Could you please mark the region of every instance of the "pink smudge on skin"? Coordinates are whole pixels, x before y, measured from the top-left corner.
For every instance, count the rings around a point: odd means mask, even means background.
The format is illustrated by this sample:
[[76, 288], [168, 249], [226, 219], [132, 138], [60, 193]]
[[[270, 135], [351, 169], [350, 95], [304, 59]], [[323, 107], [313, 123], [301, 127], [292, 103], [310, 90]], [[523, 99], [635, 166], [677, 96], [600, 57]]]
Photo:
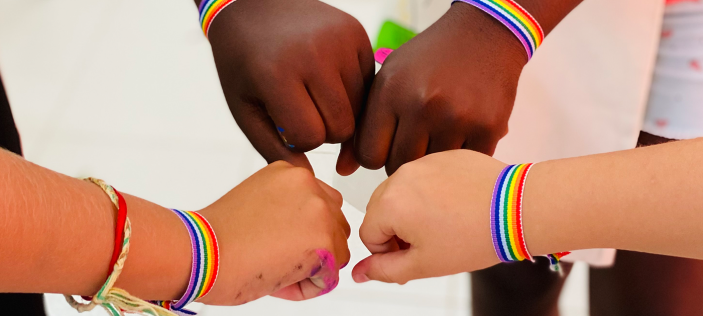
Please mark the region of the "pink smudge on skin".
[[316, 269], [318, 272], [313, 274], [314, 277], [321, 278], [325, 286], [322, 290], [318, 295], [319, 296], [324, 295], [330, 292], [337, 287], [338, 283], [338, 275], [336, 272], [335, 258], [330, 252], [324, 249], [317, 249], [316, 252], [320, 260], [320, 267]]

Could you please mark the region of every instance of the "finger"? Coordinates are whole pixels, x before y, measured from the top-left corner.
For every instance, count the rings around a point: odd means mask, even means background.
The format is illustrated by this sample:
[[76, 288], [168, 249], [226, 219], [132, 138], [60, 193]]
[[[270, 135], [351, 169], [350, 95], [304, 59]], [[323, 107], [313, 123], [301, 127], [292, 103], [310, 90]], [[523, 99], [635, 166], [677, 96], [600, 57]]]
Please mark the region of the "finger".
[[393, 252], [378, 254], [374, 254], [358, 263], [354, 268], [352, 272], [352, 276], [355, 282], [360, 283], [366, 282], [370, 280], [374, 280], [387, 283], [393, 283], [404, 284], [413, 279], [417, 278], [415, 270], [415, 263], [412, 257], [413, 250], [402, 250]]
[[430, 137], [426, 155], [430, 155], [430, 154], [459, 149], [464, 145], [465, 139], [461, 133], [453, 132], [446, 133], [441, 133], [436, 136]]
[[353, 136], [355, 127], [355, 118], [349, 96], [341, 77], [338, 75], [331, 75], [319, 74], [312, 79], [306, 85], [310, 95], [312, 98], [324, 123], [326, 134], [325, 142], [330, 143], [341, 143], [349, 139]]
[[386, 221], [385, 217], [381, 210], [377, 210], [379, 203], [375, 203], [372, 197], [372, 199], [367, 206], [367, 213], [359, 230], [360, 239], [371, 253], [387, 252], [388, 251], [397, 250], [398, 246], [394, 238], [396, 234], [392, 222]]
[[352, 138], [342, 144], [339, 156], [337, 161], [336, 168], [337, 173], [342, 176], [348, 176], [352, 174], [357, 171], [360, 166], [359, 162], [356, 159], [354, 153], [354, 138]]
[[385, 104], [385, 100], [381, 95], [383, 87], [383, 82], [374, 82], [369, 95], [367, 106], [364, 110], [357, 128], [357, 133], [355, 145], [355, 155], [358, 161], [363, 167], [374, 170], [379, 169], [385, 165], [388, 157], [397, 125], [397, 118], [390, 107]]
[[302, 268], [297, 270], [295, 274], [290, 277], [296, 281], [292, 284], [288, 285], [273, 293], [271, 296], [294, 301], [300, 301], [310, 299], [330, 292], [338, 285], [339, 275], [339, 271], [336, 259], [328, 250], [322, 249], [310, 252], [305, 260], [305, 263], [301, 264]]
[[329, 197], [331, 202], [333, 206], [338, 209], [342, 207], [343, 202], [343, 198], [340, 192], [330, 186], [323, 181], [316, 179], [316, 180], [318, 184], [322, 189], [325, 193], [327, 197]]
[[283, 160], [297, 166], [306, 168], [312, 171], [312, 167], [307, 158], [304, 154], [290, 151], [281, 140], [280, 136], [276, 130], [276, 126], [263, 107], [258, 104], [229, 99], [231, 113], [242, 131], [247, 137], [253, 146], [264, 158], [268, 163], [272, 163], [276, 161]]
[[429, 135], [422, 129], [418, 123], [411, 120], [401, 120], [394, 138], [391, 151], [386, 164], [386, 171], [388, 175], [392, 175], [401, 166], [406, 163], [413, 161], [422, 157], [426, 154], [428, 147], [429, 139]]
[[341, 193], [331, 187], [322, 181], [321, 180], [317, 180], [318, 183], [327, 196], [326, 199], [330, 206], [331, 211], [337, 222], [343, 230], [345, 236], [344, 240], [348, 239], [351, 233], [351, 228], [342, 211], [341, 208], [343, 204], [343, 199]]
[[462, 148], [482, 153], [491, 156], [495, 153], [498, 141], [490, 138], [475, 137], [471, 139], [464, 142]]
[[281, 138], [289, 150], [300, 152], [306, 152], [316, 148], [324, 143], [326, 134], [325, 125], [314, 103], [305, 86], [302, 82], [289, 81], [279, 83], [270, 91], [264, 91], [260, 92], [268, 113], [275, 123]]

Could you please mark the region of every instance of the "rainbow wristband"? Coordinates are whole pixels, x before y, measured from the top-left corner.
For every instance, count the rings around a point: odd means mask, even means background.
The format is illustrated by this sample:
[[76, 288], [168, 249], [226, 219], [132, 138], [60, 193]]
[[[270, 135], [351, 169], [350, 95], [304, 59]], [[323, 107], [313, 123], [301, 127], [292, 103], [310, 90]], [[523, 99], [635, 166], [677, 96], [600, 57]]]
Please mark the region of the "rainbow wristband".
[[199, 7], [199, 11], [200, 15], [199, 18], [202, 29], [206, 37], [208, 37], [210, 27], [213, 21], [218, 14], [225, 8], [237, 0], [202, 0]]
[[524, 46], [528, 56], [529, 61], [537, 49], [542, 43], [544, 39], [544, 33], [540, 25], [529, 13], [513, 0], [454, 0], [453, 3], [458, 2], [463, 2], [474, 6], [492, 16], [511, 30]]
[[[495, 185], [491, 206], [491, 229], [493, 242], [496, 253], [499, 259], [503, 262], [510, 262], [528, 260], [535, 261], [527, 248], [524, 236], [522, 218], [522, 210], [523, 194], [527, 176], [530, 170], [534, 164], [520, 164], [506, 167], [500, 174]], [[559, 271], [559, 262], [562, 257], [569, 254], [569, 252], [550, 254], [546, 256], [550, 261], [551, 268], [555, 271]]]
[[154, 304], [182, 315], [194, 315], [196, 314], [183, 308], [187, 305], [208, 294], [215, 282], [218, 274], [219, 266], [219, 250], [217, 240], [214, 231], [206, 219], [201, 215], [195, 212], [183, 211], [172, 209], [184, 223], [187, 228], [191, 238], [193, 251], [191, 277], [185, 294], [178, 301], [155, 301]]

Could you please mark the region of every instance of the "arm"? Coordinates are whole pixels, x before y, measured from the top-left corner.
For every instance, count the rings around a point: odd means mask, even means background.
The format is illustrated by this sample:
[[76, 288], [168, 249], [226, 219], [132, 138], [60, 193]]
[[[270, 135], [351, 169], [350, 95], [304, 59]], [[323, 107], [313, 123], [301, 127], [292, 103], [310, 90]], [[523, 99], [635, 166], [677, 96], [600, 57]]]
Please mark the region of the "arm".
[[[526, 234], [531, 234], [530, 246], [538, 252], [560, 249], [613, 248], [699, 259], [703, 259], [703, 237], [700, 233], [703, 228], [703, 208], [700, 202], [703, 198], [702, 183], [703, 167], [700, 163], [703, 153], [703, 138], [620, 152], [547, 162], [535, 166], [535, 173], [528, 178], [529, 192], [525, 197], [525, 208], [532, 211], [525, 216]], [[550, 230], [545, 227], [562, 227]]]
[[[113, 205], [102, 190], [95, 185], [54, 172], [28, 162], [4, 150], [0, 150], [0, 195], [1, 233], [6, 241], [0, 249], [0, 257], [14, 260], [0, 260], [0, 292], [63, 293], [86, 295], [94, 295], [106, 279], [113, 246], [116, 212]], [[133, 224], [133, 238], [127, 264], [117, 285], [133, 292], [140, 297], [163, 299], [177, 299], [187, 285], [190, 272], [189, 248], [190, 240], [178, 218], [170, 214], [168, 210], [147, 201], [125, 194], [130, 218]]]
[[[703, 226], [703, 208], [700, 203], [703, 168], [699, 162], [703, 156], [703, 138], [619, 152], [539, 163], [530, 172], [526, 182], [523, 209], [524, 235], [529, 250], [534, 255], [589, 248], [614, 248], [699, 259], [703, 260], [703, 237], [700, 233]], [[361, 239], [373, 254], [355, 267], [353, 274], [356, 281], [376, 280], [401, 283], [416, 279], [479, 270], [499, 263], [491, 239], [489, 212], [494, 185], [499, 174], [506, 165], [492, 158], [471, 151], [452, 151], [429, 156], [405, 166], [378, 188], [369, 204], [366, 217], [360, 231]]]
[[[372, 85], [366, 110], [362, 115], [355, 145], [356, 158], [365, 168], [378, 169], [385, 166], [388, 174], [392, 174], [403, 164], [431, 153], [462, 148], [474, 150], [491, 155], [500, 139], [506, 135], [521, 72], [527, 61], [525, 50], [515, 36], [503, 25], [491, 16], [466, 3], [455, 3], [440, 20], [389, 56]], [[517, 0], [521, 5], [535, 17], [547, 34], [582, 0]]]
[[[285, 299], [299, 300], [311, 298], [330, 291], [337, 284], [339, 267], [350, 260], [345, 238], [349, 236], [349, 227], [341, 212], [342, 199], [339, 193], [315, 179], [309, 171], [276, 162], [243, 182], [218, 201], [199, 211], [211, 224], [216, 233], [220, 247], [220, 273], [212, 291], [202, 299], [203, 303], [218, 305], [237, 305], [271, 294]], [[0, 247], [0, 258], [12, 258], [0, 261], [0, 292], [53, 293], [89, 295], [95, 294], [106, 278], [113, 245], [116, 211], [102, 189], [89, 183], [62, 175], [28, 162], [13, 154], [0, 149], [0, 237], [5, 241]], [[116, 285], [145, 300], [175, 300], [182, 295], [187, 285], [191, 267], [191, 245], [187, 230], [177, 216], [169, 210], [139, 198], [124, 194], [132, 227], [131, 248], [123, 272]], [[331, 264], [320, 268], [321, 254], [331, 254]]]

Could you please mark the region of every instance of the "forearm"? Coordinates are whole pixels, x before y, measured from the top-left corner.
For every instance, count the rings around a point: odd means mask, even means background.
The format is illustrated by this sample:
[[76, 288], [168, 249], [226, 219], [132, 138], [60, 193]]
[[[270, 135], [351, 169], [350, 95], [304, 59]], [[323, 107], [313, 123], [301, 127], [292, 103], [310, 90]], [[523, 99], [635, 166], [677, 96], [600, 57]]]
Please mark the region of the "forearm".
[[[54, 172], [28, 162], [4, 150], [0, 150], [0, 215], [0, 235], [5, 242], [0, 247], [0, 265], [0, 292], [44, 292], [89, 295], [95, 294], [106, 278], [114, 242], [116, 210], [105, 193], [95, 185]], [[177, 217], [164, 208], [144, 200], [124, 194], [132, 227], [131, 249], [122, 274], [116, 285], [144, 299], [175, 299], [187, 285], [190, 263], [189, 239], [186, 231]]]
[[699, 233], [703, 230], [702, 183], [703, 167], [700, 163], [703, 153], [703, 140], [699, 139], [613, 153], [547, 162], [535, 166], [528, 179], [525, 194], [525, 235], [532, 250], [537, 253], [546, 253], [576, 249], [595, 248], [613, 248], [703, 259], [703, 235]]

